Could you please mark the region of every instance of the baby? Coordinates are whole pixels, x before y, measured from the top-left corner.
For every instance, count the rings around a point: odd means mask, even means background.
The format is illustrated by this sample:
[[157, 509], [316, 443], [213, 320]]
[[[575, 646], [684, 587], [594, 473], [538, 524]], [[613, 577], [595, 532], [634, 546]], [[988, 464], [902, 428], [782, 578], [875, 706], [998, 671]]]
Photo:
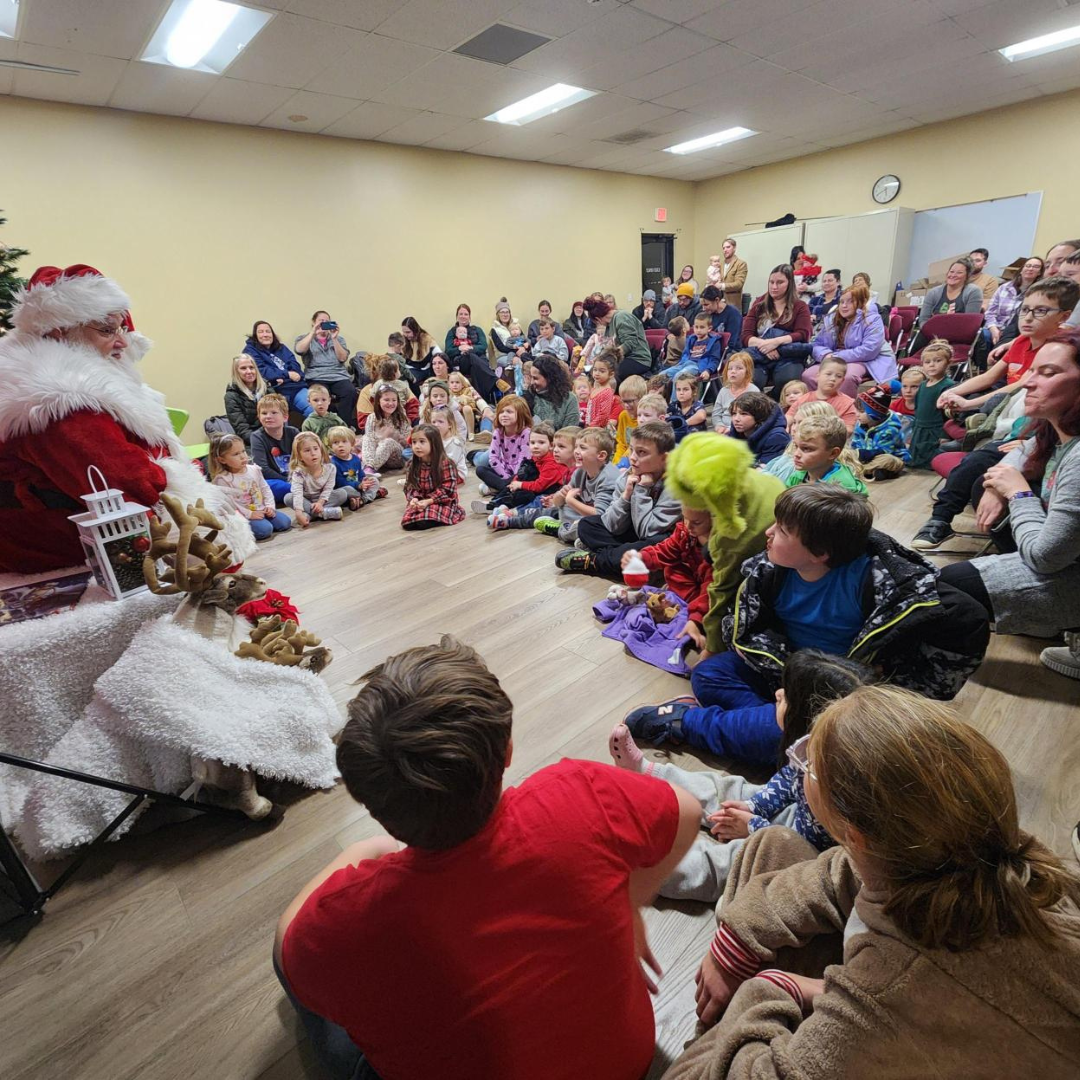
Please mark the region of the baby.
[[707, 280], [708, 284], [720, 288], [723, 274], [722, 265], [722, 257], [719, 255], [711, 255], [709, 258], [709, 265], [706, 272]]

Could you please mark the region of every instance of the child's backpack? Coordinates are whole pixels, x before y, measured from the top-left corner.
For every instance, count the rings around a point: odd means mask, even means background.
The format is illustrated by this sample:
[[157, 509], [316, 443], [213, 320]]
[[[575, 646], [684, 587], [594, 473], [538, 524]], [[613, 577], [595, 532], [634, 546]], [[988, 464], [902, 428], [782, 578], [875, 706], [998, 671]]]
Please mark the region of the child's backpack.
[[235, 431], [227, 417], [222, 415], [208, 417], [204, 422], [204, 432], [207, 440], [212, 441], [215, 435], [234, 435]]

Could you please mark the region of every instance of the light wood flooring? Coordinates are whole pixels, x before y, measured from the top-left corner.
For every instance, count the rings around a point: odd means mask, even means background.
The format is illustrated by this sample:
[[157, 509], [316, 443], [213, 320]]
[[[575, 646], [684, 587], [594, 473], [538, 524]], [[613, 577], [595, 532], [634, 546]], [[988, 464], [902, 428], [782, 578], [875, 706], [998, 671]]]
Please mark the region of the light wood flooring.
[[[381, 830], [341, 787], [329, 793], [272, 792], [290, 804], [282, 821], [272, 828], [196, 818], [110, 844], [48, 905], [43, 920], [27, 929], [0, 928], [0, 1074], [7, 1080], [292, 1080], [318, 1075], [270, 966], [270, 949], [276, 917], [303, 883], [348, 844]], [[560, 574], [552, 564], [559, 542], [530, 533], [488, 534], [478, 517], [452, 528], [410, 534], [400, 531], [401, 491], [391, 479], [392, 496], [343, 521], [285, 534], [262, 546], [248, 565], [297, 602], [306, 627], [321, 635], [336, 655], [324, 677], [342, 706], [354, 692], [353, 681], [388, 654], [452, 633], [479, 649], [515, 702], [515, 753], [509, 784], [564, 756], [605, 760], [610, 726], [635, 704], [687, 691], [687, 683], [634, 660], [600, 634], [590, 606], [608, 587], [598, 579]], [[1080, 684], [1050, 673], [1037, 662], [1040, 642], [1001, 637], [956, 705], [1006, 753], [1014, 769], [1024, 824], [1064, 855], [1069, 852], [1069, 831], [1080, 816]], [[654, 949], [665, 971], [656, 1005], [659, 1049], [651, 1076], [658, 1076], [694, 1032], [693, 975], [712, 931], [712, 911], [692, 905], [663, 904], [647, 914]], [[919, 474], [872, 487], [880, 527], [907, 541], [927, 515], [930, 478]], [[694, 769], [706, 763], [681, 753], [673, 759]], [[51, 881], [63, 864], [40, 867], [42, 880]], [[974, 551], [975, 541], [954, 540], [952, 549]], [[471, 479], [462, 502], [475, 496]]]

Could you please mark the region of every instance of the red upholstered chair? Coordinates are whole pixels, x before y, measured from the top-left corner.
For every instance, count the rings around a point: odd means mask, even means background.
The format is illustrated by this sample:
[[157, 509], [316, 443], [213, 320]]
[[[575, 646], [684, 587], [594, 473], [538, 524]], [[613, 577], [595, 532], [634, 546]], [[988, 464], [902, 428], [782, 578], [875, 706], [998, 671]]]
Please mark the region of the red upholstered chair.
[[887, 340], [893, 349], [894, 353], [899, 353], [900, 342], [903, 332], [903, 321], [899, 315], [894, 311], [890, 316], [887, 331]]
[[[939, 477], [930, 490], [931, 497], [948, 478], [951, 473], [967, 454], [957, 451], [938, 454], [931, 459], [930, 467]], [[954, 527], [954, 535], [969, 538], [978, 539], [985, 542], [976, 555], [985, 554], [993, 545], [993, 539], [980, 532], [971, 532], [959, 530]], [[939, 551], [938, 554], [947, 554]], [[969, 554], [964, 557], [973, 557]]]
[[667, 335], [666, 329], [646, 329], [645, 334], [647, 342], [651, 350], [655, 353], [662, 349], [665, 343]]
[[[892, 316], [900, 318], [901, 331], [899, 339], [895, 341], [895, 348], [898, 353], [909, 345], [914, 332], [914, 328], [920, 311], [918, 307], [905, 305], [893, 307]], [[890, 341], [893, 338], [890, 332]]]
[[944, 428], [944, 432], [953, 440], [963, 441], [967, 434], [967, 429], [963, 422], [953, 419], [945, 420]]
[[[983, 320], [982, 312], [960, 314], [941, 314], [932, 316], [918, 330], [928, 345], [930, 339], [943, 338], [952, 345], [954, 352], [953, 366], [965, 364]], [[901, 367], [908, 367], [917, 365], [922, 352], [922, 347], [918, 351], [897, 361]]]

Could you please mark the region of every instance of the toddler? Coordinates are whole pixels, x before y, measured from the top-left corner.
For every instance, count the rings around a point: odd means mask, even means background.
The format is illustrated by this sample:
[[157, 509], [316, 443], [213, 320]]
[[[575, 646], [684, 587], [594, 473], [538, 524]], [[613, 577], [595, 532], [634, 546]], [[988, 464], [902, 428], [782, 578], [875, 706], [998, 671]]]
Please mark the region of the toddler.
[[[456, 371], [450, 373], [447, 381], [452, 399], [465, 420], [468, 438], [472, 439], [481, 434], [487, 435], [485, 439], [476, 438], [476, 442], [490, 443], [491, 433], [493, 429], [494, 411], [472, 386], [464, 374]], [[476, 426], [479, 422], [479, 432]]]
[[589, 376], [583, 373], [575, 377], [573, 385], [575, 396], [578, 402], [580, 421], [585, 427], [592, 390]]
[[569, 475], [569, 467], [560, 463], [553, 453], [554, 429], [548, 422], [533, 422], [529, 439], [529, 456], [521, 461], [513, 479], [488, 501], [478, 500], [472, 503], [472, 512], [486, 515], [500, 507], [523, 507], [537, 500], [541, 495], [552, 493], [565, 483]]
[[900, 397], [895, 397], [889, 409], [899, 416], [905, 443], [909, 451], [914, 424], [915, 408], [915, 400], [920, 386], [925, 378], [925, 374], [920, 367], [910, 367], [905, 369], [900, 378]]
[[668, 406], [665, 400], [660, 394], [652, 393], [647, 393], [638, 403], [637, 411], [638, 425], [659, 421], [667, 422], [668, 418], [667, 413]]
[[670, 306], [674, 298], [674, 285], [671, 276], [663, 276], [662, 281], [661, 298], [665, 307]]
[[343, 516], [341, 506], [349, 499], [345, 489], [336, 486], [337, 471], [330, 462], [327, 450], [321, 439], [314, 432], [302, 432], [295, 438], [290, 465], [291, 491], [285, 498], [286, 505], [292, 508], [301, 528], [307, 528], [312, 519], [341, 520]]
[[308, 402], [312, 410], [303, 423], [301, 431], [314, 432], [324, 443], [328, 432], [335, 427], [347, 426], [344, 420], [335, 413], [330, 411], [331, 397], [329, 390], [321, 383], [312, 383], [308, 389]]
[[403, 334], [399, 332], [393, 332], [388, 335], [387, 344], [387, 355], [393, 358], [398, 366], [397, 378], [403, 378], [406, 370], [406, 360], [404, 356], [404, 351], [406, 342]]
[[209, 457], [209, 474], [212, 482], [227, 491], [237, 511], [247, 519], [256, 541], [268, 540], [273, 533], [287, 531], [293, 523], [288, 515], [275, 509], [275, 499], [260, 468], [250, 462], [242, 439], [236, 435], [215, 435], [211, 442]]
[[680, 374], [689, 372], [696, 375], [701, 382], [707, 382], [718, 372], [723, 352], [722, 336], [712, 331], [710, 314], [700, 311], [694, 318], [693, 332], [686, 340], [684, 351], [676, 362], [663, 370], [663, 374], [673, 378]]
[[914, 420], [910, 447], [910, 463], [913, 468], [927, 468], [941, 443], [944, 432], [945, 412], [938, 408], [938, 398], [956, 385], [952, 379], [947, 377], [947, 371], [953, 357], [952, 345], [942, 339], [935, 339], [923, 349], [920, 359], [920, 363], [925, 379], [916, 392]]
[[688, 332], [690, 328], [687, 319], [681, 315], [672, 317], [668, 322], [663, 365], [666, 368], [678, 365], [686, 349]]
[[422, 423], [413, 431], [412, 440], [413, 453], [406, 473], [404, 489], [406, 509], [401, 522], [403, 529], [413, 531], [460, 523], [466, 517], [457, 496], [458, 479], [455, 468], [444, 452], [440, 432], [431, 425]]
[[532, 416], [528, 405], [522, 397], [515, 395], [505, 395], [498, 403], [496, 413], [496, 426], [489, 452], [483, 452], [474, 459], [476, 473], [481, 482], [480, 493], [489, 496], [493, 495], [507, 487], [529, 450]]
[[612, 460], [618, 468], [626, 468], [629, 464], [628, 457], [630, 434], [638, 425], [637, 414], [638, 404], [648, 391], [647, 383], [640, 375], [634, 375], [626, 378], [619, 384], [618, 391], [623, 410], [618, 417], [615, 436], [615, 447]]
[[721, 288], [723, 276], [723, 260], [721, 255], [713, 255], [709, 257], [709, 265], [706, 271], [707, 284], [717, 288]]
[[621, 358], [621, 350], [617, 347], [609, 347], [594, 359], [591, 374], [593, 382], [584, 424], [587, 427], [604, 427], [617, 416], [615, 392], [613, 388], [618, 364]]
[[781, 409], [787, 414], [789, 409], [793, 407], [797, 399], [810, 391], [808, 385], [800, 380], [790, 380], [784, 386], [779, 401]]
[[378, 383], [372, 393], [372, 412], [365, 426], [361, 449], [362, 459], [366, 467], [377, 471], [403, 468], [406, 460], [405, 450], [409, 442], [411, 426], [397, 389], [391, 383]]
[[336, 471], [335, 488], [346, 491], [349, 509], [355, 511], [360, 509], [362, 505], [387, 496], [387, 489], [379, 487], [379, 474], [367, 474], [360, 458], [355, 451], [355, 436], [345, 425], [330, 429], [325, 440], [330, 452], [330, 460]]
[[805, 483], [815, 484], [819, 483], [836, 484], [850, 491], [865, 495], [867, 490], [865, 485], [852, 467], [841, 462], [840, 458], [847, 445], [847, 429], [838, 416], [809, 417], [799, 422], [793, 458], [795, 469], [786, 481], [787, 487], [796, 487]]
[[845, 394], [841, 393], [839, 389], [847, 374], [847, 365], [844, 360], [831, 354], [822, 361], [819, 368], [816, 389], [806, 392], [796, 399], [786, 410], [787, 420], [790, 421], [798, 407], [808, 401], [817, 400], [826, 401], [844, 422], [849, 434], [854, 430], [856, 419], [854, 399]]
[[442, 441], [445, 454], [454, 466], [460, 484], [465, 482], [468, 472], [465, 444], [458, 434], [454, 415], [446, 406], [436, 406], [430, 410], [430, 424], [438, 430]]
[[851, 440], [851, 447], [857, 454], [867, 480], [881, 480], [897, 476], [911, 456], [904, 441], [900, 418], [890, 410], [892, 396], [889, 387], [882, 384], [860, 393], [856, 404], [858, 422]]
[[668, 410], [668, 417], [679, 442], [684, 435], [706, 430], [708, 416], [705, 407], [697, 394], [698, 384], [698, 377], [689, 371], [675, 376], [673, 398]]
[[[504, 505], [496, 507], [488, 522], [493, 530], [532, 528], [538, 519], [551, 520], [557, 528], [560, 517], [560, 508], [565, 504], [565, 494], [572, 486], [572, 477], [558, 491], [543, 495], [523, 507], [514, 508]], [[582, 429], [575, 427], [565, 427], [555, 432], [552, 444], [552, 455], [557, 463], [569, 473], [578, 464], [577, 441]]]
[[257, 413], [260, 426], [251, 436], [251, 451], [255, 464], [259, 466], [275, 498], [276, 505], [282, 505], [291, 487], [288, 477], [290, 458], [294, 441], [300, 431], [287, 423], [289, 407], [286, 397], [273, 393], [268, 393], [258, 400]]
[[732, 404], [732, 422], [730, 437], [744, 440], [755, 457], [756, 464], [764, 466], [783, 453], [790, 440], [784, 415], [775, 401], [762, 392], [755, 390], [740, 395]]
[[752, 356], [744, 350], [730, 354], [723, 372], [723, 382], [713, 409], [712, 422], [714, 430], [720, 434], [727, 435], [731, 434], [731, 409], [735, 400], [744, 393], [755, 389], [752, 378], [754, 368]]

